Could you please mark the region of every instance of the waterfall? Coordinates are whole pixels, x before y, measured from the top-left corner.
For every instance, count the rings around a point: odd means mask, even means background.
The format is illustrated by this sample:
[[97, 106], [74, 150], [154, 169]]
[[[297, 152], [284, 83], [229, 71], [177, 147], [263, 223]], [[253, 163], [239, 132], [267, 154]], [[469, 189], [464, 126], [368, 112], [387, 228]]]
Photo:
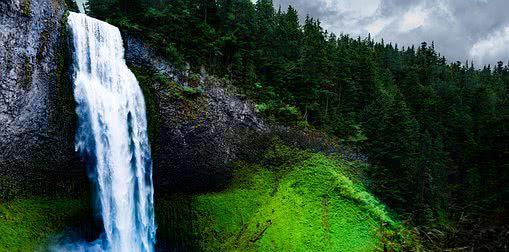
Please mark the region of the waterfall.
[[153, 198], [152, 164], [147, 132], [147, 124], [144, 97], [136, 79], [125, 63], [123, 43], [119, 30], [113, 26], [85, 15], [71, 12], [68, 17], [68, 24], [72, 33], [74, 54], [73, 68], [74, 94], [77, 105], [78, 127], [76, 138], [76, 149], [87, 162], [91, 180], [96, 190], [97, 208], [104, 224], [104, 233], [100, 242], [100, 250], [120, 252], [149, 252], [154, 250], [156, 226], [154, 221]]

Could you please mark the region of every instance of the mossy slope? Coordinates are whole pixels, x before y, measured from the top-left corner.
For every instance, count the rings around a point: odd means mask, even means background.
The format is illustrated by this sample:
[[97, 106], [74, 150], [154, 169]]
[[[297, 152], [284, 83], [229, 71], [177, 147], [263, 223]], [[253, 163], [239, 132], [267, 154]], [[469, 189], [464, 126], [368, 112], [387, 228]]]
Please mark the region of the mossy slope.
[[[405, 229], [390, 218], [382, 205], [359, 184], [352, 182], [344, 172], [352, 164], [329, 158], [323, 155], [304, 152], [290, 152], [296, 156], [291, 157], [278, 166], [265, 166], [242, 163], [235, 164], [240, 167], [235, 173], [232, 185], [224, 191], [193, 196], [190, 204], [193, 220], [191, 225], [193, 234], [199, 245], [199, 250], [212, 251], [374, 251], [386, 249], [400, 250], [405, 242]], [[279, 161], [285, 160], [283, 152], [279, 151], [273, 157], [280, 157]]]
[[6, 203], [0, 204], [0, 251], [34, 251], [41, 250], [51, 236], [56, 234], [66, 228], [74, 221], [83, 217], [88, 209], [82, 201], [66, 199], [40, 198], [34, 198], [30, 199], [21, 199]]
[[[384, 251], [408, 250], [411, 233], [389, 216], [384, 207], [370, 194], [365, 191], [361, 183], [351, 176], [349, 171], [361, 168], [362, 164], [346, 162], [319, 154], [291, 150], [285, 147], [277, 147], [272, 151], [268, 151], [257, 164], [241, 162], [235, 164], [232, 182], [228, 188], [222, 191], [195, 195], [179, 195], [166, 199], [157, 198], [156, 203], [159, 244], [166, 242], [169, 248], [184, 250], [210, 251]], [[0, 251], [32, 251], [43, 248], [51, 237], [85, 216], [89, 209], [81, 200], [33, 198], [0, 204]]]

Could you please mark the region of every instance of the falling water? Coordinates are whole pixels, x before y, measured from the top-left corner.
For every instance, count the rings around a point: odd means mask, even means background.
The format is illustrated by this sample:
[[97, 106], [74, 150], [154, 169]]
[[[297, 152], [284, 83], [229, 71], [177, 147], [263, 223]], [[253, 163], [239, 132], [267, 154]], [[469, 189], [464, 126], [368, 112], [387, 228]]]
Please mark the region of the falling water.
[[74, 52], [74, 90], [79, 124], [76, 139], [76, 149], [87, 162], [90, 169], [90, 176], [97, 192], [97, 207], [102, 217], [104, 228], [103, 237], [100, 241], [100, 250], [120, 252], [149, 252], [154, 250], [155, 230], [153, 203], [152, 165], [147, 133], [147, 121], [143, 94], [134, 75], [127, 67], [124, 58], [124, 50], [121, 35], [117, 28], [104, 22], [89, 17], [85, 15], [71, 12], [68, 18], [68, 24], [72, 32]]

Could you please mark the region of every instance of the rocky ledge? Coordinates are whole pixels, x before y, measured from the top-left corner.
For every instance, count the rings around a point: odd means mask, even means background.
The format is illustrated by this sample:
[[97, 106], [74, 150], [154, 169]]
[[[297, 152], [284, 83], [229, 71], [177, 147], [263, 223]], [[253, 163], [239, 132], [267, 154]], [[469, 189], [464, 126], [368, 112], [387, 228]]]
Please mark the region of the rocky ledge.
[[[148, 109], [154, 160], [154, 177], [158, 187], [164, 189], [192, 191], [208, 189], [222, 185], [227, 175], [227, 164], [235, 160], [241, 152], [245, 152], [245, 145], [255, 138], [269, 132], [269, 127], [256, 113], [253, 105], [229, 90], [227, 81], [207, 76], [193, 76], [175, 71], [171, 64], [160, 57], [151, 48], [135, 37], [128, 34], [123, 34], [127, 63], [137, 74], [141, 85], [144, 90]], [[144, 78], [140, 73], [149, 77]]]

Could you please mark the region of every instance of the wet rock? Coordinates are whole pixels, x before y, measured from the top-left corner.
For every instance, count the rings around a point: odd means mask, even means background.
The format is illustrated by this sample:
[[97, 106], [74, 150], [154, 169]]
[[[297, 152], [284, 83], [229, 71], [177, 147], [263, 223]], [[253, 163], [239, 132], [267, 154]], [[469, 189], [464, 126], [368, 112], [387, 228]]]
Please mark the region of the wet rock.
[[63, 42], [61, 28], [66, 7], [64, 1], [56, 0], [0, 0], [0, 178], [3, 182], [0, 187], [0, 198], [5, 198], [21, 192], [26, 193], [41, 193], [58, 188], [66, 183], [73, 174], [82, 174], [76, 165], [73, 146], [74, 125], [73, 118], [71, 83], [66, 79], [67, 73], [64, 64], [65, 56], [62, 50]]
[[[160, 190], [181, 190], [186, 191], [209, 190], [222, 185], [228, 175], [228, 163], [237, 159], [246, 141], [253, 141], [248, 136], [257, 136], [268, 132], [269, 128], [263, 120], [255, 113], [254, 106], [240, 97], [227, 90], [225, 81], [210, 77], [197, 81], [200, 89], [200, 94], [189, 97], [174, 98], [165, 83], [155, 81], [150, 84], [151, 95], [144, 98], [153, 99], [156, 105], [156, 115], [151, 115], [149, 110], [149, 117], [157, 117], [157, 134], [152, 134], [152, 140], [154, 163], [154, 179]], [[170, 77], [180, 85], [186, 86], [193, 85], [185, 81], [186, 74], [177, 74], [172, 66], [139, 40], [125, 33], [124, 40], [126, 51], [126, 60], [131, 67], [141, 68], [149, 71], [152, 75], [163, 74]]]

